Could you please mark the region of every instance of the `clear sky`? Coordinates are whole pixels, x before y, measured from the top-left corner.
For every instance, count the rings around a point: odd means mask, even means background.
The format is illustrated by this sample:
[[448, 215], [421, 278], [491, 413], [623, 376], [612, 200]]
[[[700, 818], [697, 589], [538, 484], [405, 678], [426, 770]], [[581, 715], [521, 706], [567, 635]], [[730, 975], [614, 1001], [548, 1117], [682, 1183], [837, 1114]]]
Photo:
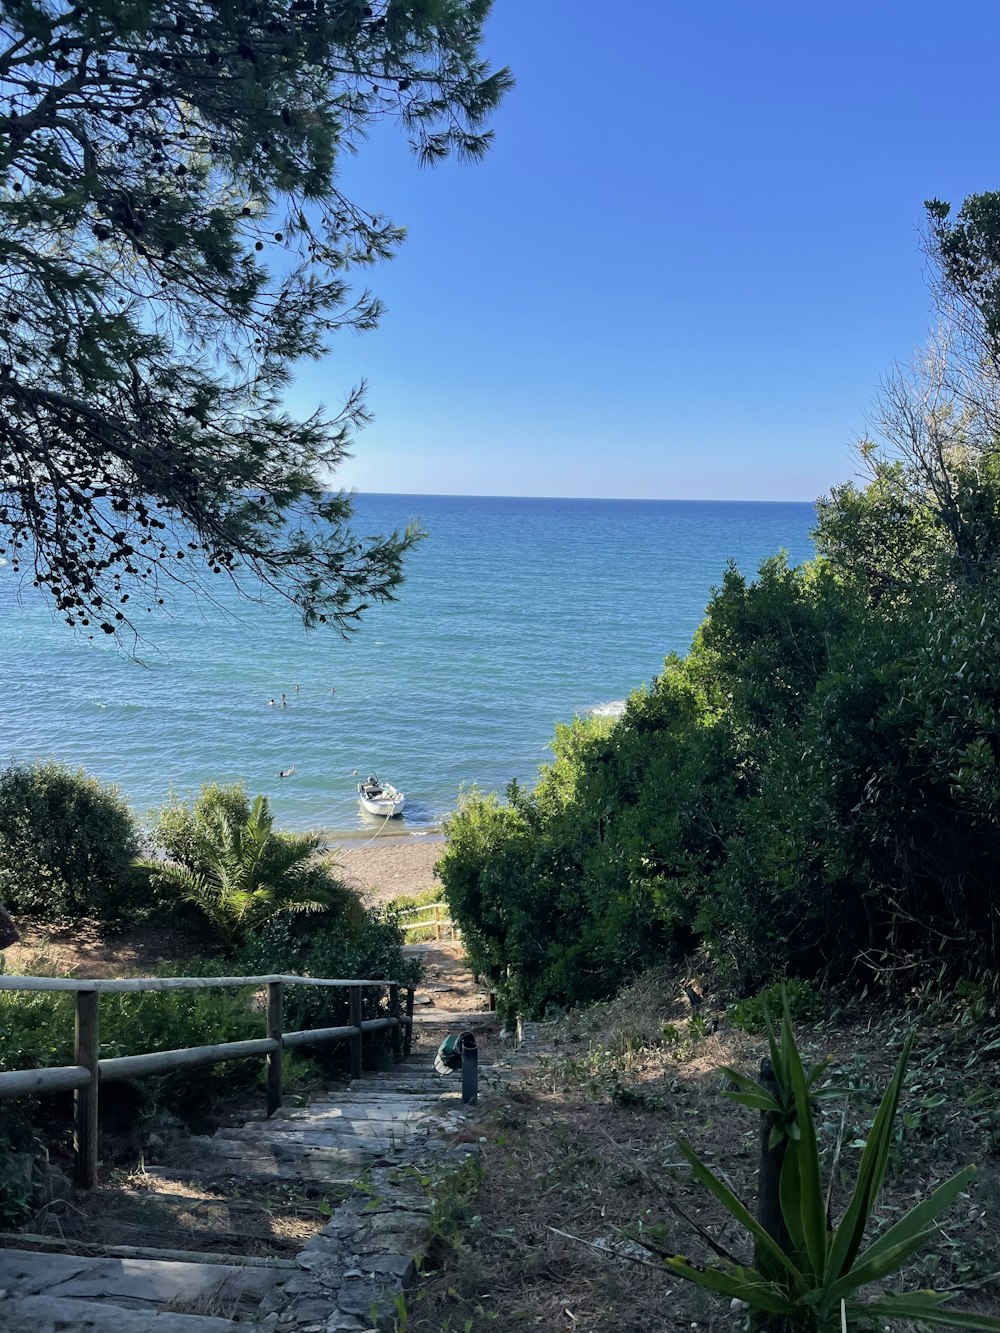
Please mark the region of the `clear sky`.
[[925, 200], [1000, 188], [1000, 98], [996, 97], [1000, 7], [995, 0], [965, 0], [951, 8], [918, 0], [685, 0], [497, 0], [488, 31], [488, 56], [511, 67], [519, 83], [495, 118], [496, 144], [485, 164], [419, 170], [397, 135], [380, 132], [342, 172], [346, 190], [410, 229], [398, 260], [371, 271], [368, 281], [390, 307], [378, 332], [337, 338], [327, 360], [302, 372], [289, 399], [297, 410], [339, 403], [350, 385], [365, 377], [375, 418], [337, 480], [366, 491], [667, 498], [811, 499], [857, 471], [851, 447], [868, 420], [880, 377], [924, 339], [931, 313], [918, 234]]

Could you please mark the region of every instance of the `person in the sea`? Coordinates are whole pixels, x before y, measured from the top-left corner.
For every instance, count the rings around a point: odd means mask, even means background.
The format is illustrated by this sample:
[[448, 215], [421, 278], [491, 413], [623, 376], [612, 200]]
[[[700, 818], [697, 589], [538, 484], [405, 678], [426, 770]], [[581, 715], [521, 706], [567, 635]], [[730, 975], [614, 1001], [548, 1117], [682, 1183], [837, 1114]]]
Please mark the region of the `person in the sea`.
[[268, 700], [268, 706], [275, 706], [275, 702], [274, 698], [272, 698]]
[[280, 702], [282, 707], [287, 707], [287, 701], [286, 696], [284, 692], [282, 692], [280, 698]]

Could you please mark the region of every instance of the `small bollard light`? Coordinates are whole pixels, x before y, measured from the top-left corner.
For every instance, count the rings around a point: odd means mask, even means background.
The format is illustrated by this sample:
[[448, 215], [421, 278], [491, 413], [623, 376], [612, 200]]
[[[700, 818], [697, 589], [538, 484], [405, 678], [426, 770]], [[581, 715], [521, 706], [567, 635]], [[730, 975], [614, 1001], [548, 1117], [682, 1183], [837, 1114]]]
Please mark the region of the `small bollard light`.
[[468, 1031], [461, 1035], [459, 1042], [462, 1058], [462, 1104], [477, 1104], [478, 1098], [478, 1049], [475, 1035]]

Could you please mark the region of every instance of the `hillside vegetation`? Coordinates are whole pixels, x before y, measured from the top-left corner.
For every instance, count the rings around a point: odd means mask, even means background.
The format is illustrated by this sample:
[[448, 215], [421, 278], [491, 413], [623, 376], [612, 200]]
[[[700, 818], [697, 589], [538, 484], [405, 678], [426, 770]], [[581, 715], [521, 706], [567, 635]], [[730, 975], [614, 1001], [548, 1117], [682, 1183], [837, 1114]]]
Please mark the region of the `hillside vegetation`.
[[776, 555], [750, 581], [733, 567], [726, 571], [687, 656], [667, 658], [662, 675], [633, 695], [619, 720], [581, 719], [557, 729], [553, 759], [531, 792], [512, 784], [505, 798], [473, 793], [449, 822], [441, 875], [473, 963], [497, 988], [507, 1009], [527, 1012], [608, 995], [645, 966], [702, 947], [737, 993], [750, 993], [777, 976], [896, 980], [908, 987], [943, 968], [962, 973], [994, 972], [998, 959], [996, 868], [1000, 834], [1000, 572], [1000, 243], [1000, 195], [970, 199], [952, 222], [946, 205], [930, 205], [930, 239], [947, 326], [914, 370], [895, 374], [884, 387], [877, 440], [862, 444], [868, 483], [842, 485], [819, 503], [815, 559], [794, 569]]

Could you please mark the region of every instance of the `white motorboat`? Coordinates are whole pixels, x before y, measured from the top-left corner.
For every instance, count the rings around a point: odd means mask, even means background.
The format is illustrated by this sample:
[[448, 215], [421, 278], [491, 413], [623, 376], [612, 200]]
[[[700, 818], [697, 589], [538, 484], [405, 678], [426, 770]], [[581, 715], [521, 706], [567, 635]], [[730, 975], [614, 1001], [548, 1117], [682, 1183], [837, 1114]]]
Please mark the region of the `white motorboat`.
[[373, 774], [357, 785], [359, 801], [362, 807], [370, 814], [384, 818], [394, 817], [402, 813], [404, 805], [404, 794], [389, 784], [383, 783]]

